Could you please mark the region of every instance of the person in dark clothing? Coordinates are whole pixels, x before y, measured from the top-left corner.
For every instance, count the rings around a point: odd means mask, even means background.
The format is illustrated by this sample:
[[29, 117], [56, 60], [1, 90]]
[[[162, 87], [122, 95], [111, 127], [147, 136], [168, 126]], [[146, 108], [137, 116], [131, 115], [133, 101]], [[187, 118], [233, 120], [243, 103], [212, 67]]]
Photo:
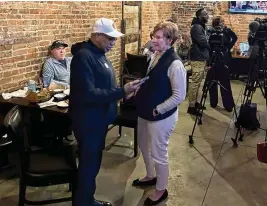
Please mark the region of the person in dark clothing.
[[199, 9], [196, 13], [196, 17], [194, 17], [192, 21], [192, 25], [190, 33], [192, 41], [191, 47], [190, 50], [190, 60], [192, 72], [192, 81], [189, 85], [189, 106], [187, 112], [188, 113], [193, 115], [197, 115], [197, 110], [200, 106], [199, 102], [197, 101], [198, 99], [198, 93], [201, 82], [204, 77], [204, 72], [206, 65], [207, 60], [209, 60], [209, 53], [210, 47], [208, 43], [208, 38], [206, 24], [207, 23], [209, 18], [208, 14], [206, 10], [202, 8], [203, 9]]
[[95, 179], [99, 171], [102, 158], [102, 151], [105, 146], [105, 138], [107, 131], [108, 125], [112, 123], [115, 119], [117, 114], [117, 100], [118, 100], [138, 89], [140, 85], [140, 80], [136, 80], [128, 83], [121, 88], [117, 87], [113, 67], [111, 63], [107, 58], [105, 54], [114, 46], [117, 38], [124, 35], [117, 31], [113, 21], [105, 18], [100, 18], [94, 25], [90, 40], [86, 42], [81, 42], [73, 45], [71, 51], [74, 56], [71, 63], [70, 84], [69, 115], [72, 121], [72, 126], [75, 137], [78, 143], [79, 151], [78, 182], [77, 190], [75, 194], [75, 206], [104, 206], [111, 205], [111, 203], [95, 200], [94, 195], [96, 187]]
[[[228, 111], [231, 112], [234, 106], [234, 102], [231, 88], [230, 79], [230, 75], [229, 66], [231, 59], [231, 53], [230, 51], [236, 42], [237, 41], [237, 37], [235, 33], [229, 28], [228, 28], [224, 25], [224, 21], [222, 17], [219, 16], [214, 18], [212, 22], [212, 26], [214, 30], [219, 30], [223, 31], [223, 49], [222, 47], [220, 51], [223, 53], [222, 63], [220, 60], [215, 61], [214, 68], [210, 68], [214, 71], [209, 70], [208, 74], [208, 78], [214, 79], [220, 82], [220, 84], [226, 89], [220, 88], [220, 89], [224, 108]], [[215, 108], [217, 106], [218, 100], [218, 91], [217, 84], [213, 84], [209, 91], [210, 95], [210, 103], [211, 107]], [[211, 52], [215, 49], [211, 42], [210, 44], [211, 48]]]

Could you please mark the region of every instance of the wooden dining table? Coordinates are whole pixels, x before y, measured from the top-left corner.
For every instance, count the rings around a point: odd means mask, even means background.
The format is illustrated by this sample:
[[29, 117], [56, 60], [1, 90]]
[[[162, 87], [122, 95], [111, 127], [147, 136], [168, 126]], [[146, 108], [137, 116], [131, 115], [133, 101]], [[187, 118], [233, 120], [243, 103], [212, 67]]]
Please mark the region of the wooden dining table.
[[[25, 98], [17, 97], [13, 97], [9, 99], [5, 100], [0, 94], [0, 106], [1, 108], [1, 104], [10, 104], [15, 106], [17, 105], [23, 107], [22, 111], [24, 118], [26, 114], [30, 114], [44, 112], [50, 112], [54, 113], [54, 115], [58, 116], [62, 116], [62, 118], [67, 119], [65, 118], [69, 119], [68, 112], [68, 108], [61, 108], [55, 105], [56, 106], [43, 107], [39, 107], [39, 105], [35, 103], [31, 103], [30, 101]], [[111, 128], [115, 126], [119, 126], [119, 135], [121, 138], [122, 127], [127, 127], [134, 128], [134, 157], [136, 157], [138, 153], [137, 134], [137, 116], [135, 110], [136, 109], [128, 109], [124, 106], [120, 104], [119, 106], [118, 104], [118, 115], [116, 119], [112, 125], [111, 123], [110, 128]], [[38, 125], [38, 121], [32, 121], [33, 126], [34, 125]], [[34, 132], [38, 133], [39, 131], [38, 127], [34, 126], [36, 131]], [[63, 123], [60, 120], [59, 124]], [[107, 146], [108, 150], [109, 146]], [[113, 144], [110, 145], [114, 146]]]
[[[28, 127], [30, 131], [30, 136], [37, 141], [41, 140], [40, 135], [42, 135], [42, 133], [43, 129], [48, 128], [53, 128], [48, 131], [54, 131], [54, 129], [59, 128], [63, 128], [67, 126], [65, 125], [70, 125], [70, 119], [68, 115], [68, 108], [60, 108], [57, 106], [39, 107], [38, 103], [33, 103], [28, 100], [28, 99], [21, 97], [12, 97], [9, 99], [4, 99], [1, 94], [0, 97], [0, 111], [1, 109], [1, 105], [8, 104], [14, 106], [20, 106], [21, 108], [22, 119], [24, 119], [24, 122], [27, 122]], [[53, 123], [49, 122], [52, 121]]]
[[56, 112], [62, 114], [67, 114], [68, 112], [68, 108], [61, 108], [55, 105], [55, 106], [42, 107], [42, 108], [36, 103], [32, 103], [28, 100], [26, 98], [18, 97], [13, 97], [9, 99], [5, 100], [2, 96], [1, 94], [0, 97], [0, 104], [11, 104], [15, 106], [16, 105], [29, 108], [34, 108], [42, 110], [46, 110]]

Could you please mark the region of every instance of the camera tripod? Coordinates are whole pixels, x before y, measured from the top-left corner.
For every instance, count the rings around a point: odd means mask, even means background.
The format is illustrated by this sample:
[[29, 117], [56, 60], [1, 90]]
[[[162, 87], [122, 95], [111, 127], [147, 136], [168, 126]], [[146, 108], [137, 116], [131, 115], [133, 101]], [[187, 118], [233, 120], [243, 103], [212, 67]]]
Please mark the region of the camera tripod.
[[[267, 55], [267, 52], [264, 47], [264, 41], [259, 41], [259, 48], [256, 59], [255, 60], [251, 66], [248, 74], [248, 78], [246, 83], [245, 88], [244, 94], [242, 102], [241, 107], [245, 105], [250, 105], [254, 94], [258, 86], [260, 88], [261, 92], [265, 99], [265, 103], [267, 107], [267, 98], [266, 94], [267, 90], [266, 77], [267, 79], [267, 73], [266, 69], [263, 68], [263, 64], [264, 56], [264, 54], [266, 59]], [[242, 126], [238, 120], [238, 118], [237, 117], [236, 125], [238, 128], [236, 133], [236, 137], [232, 139], [234, 146], [236, 147], [238, 146], [237, 141], [237, 137], [239, 141], [243, 141], [244, 133], [241, 131], [245, 129], [246, 128], [242, 128]], [[259, 72], [261, 68], [263, 71], [263, 87], [260, 82], [259, 73]], [[239, 118], [240, 116], [240, 112], [239, 112]], [[264, 130], [267, 132], [266, 129]], [[267, 137], [267, 133], [266, 134]]]
[[[202, 91], [203, 91], [200, 102], [200, 107], [197, 108], [197, 115], [194, 124], [193, 129], [191, 135], [189, 135], [189, 143], [192, 144], [194, 143], [193, 138], [194, 133], [196, 126], [197, 122], [199, 124], [197, 125], [202, 125], [202, 116], [205, 103], [207, 96], [208, 91], [212, 88], [214, 84], [219, 85], [221, 89], [223, 89], [228, 92], [228, 90], [220, 84], [218, 79], [216, 77], [216, 67], [221, 64], [222, 66], [223, 64], [224, 69], [228, 69], [228, 66], [224, 64], [223, 58], [224, 60], [224, 55], [221, 47], [216, 47], [212, 50], [212, 54], [211, 56], [209, 65], [211, 65], [211, 67], [208, 71], [205, 79]], [[237, 115], [235, 103], [234, 104], [233, 108], [236, 116], [237, 118]]]

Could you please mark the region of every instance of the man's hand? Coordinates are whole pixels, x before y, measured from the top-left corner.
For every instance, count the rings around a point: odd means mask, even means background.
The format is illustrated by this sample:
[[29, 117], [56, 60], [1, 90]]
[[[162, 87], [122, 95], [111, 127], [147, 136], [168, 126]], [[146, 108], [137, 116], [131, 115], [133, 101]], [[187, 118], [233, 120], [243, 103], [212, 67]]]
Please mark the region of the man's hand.
[[133, 97], [134, 95], [135, 97], [135, 92], [133, 92], [129, 94], [126, 96], [126, 99], [129, 99]]
[[132, 93], [138, 89], [139, 89], [140, 85], [141, 87], [142, 82], [139, 80], [136, 80], [132, 81], [124, 85], [124, 90], [126, 94], [126, 96], [130, 95]]
[[60, 89], [67, 89], [70, 87], [68, 86], [63, 85], [59, 84], [56, 84], [55, 82], [51, 82], [48, 88], [49, 90]]
[[48, 88], [49, 90], [53, 90], [58, 88], [58, 85], [56, 83], [52, 82], [51, 82]]

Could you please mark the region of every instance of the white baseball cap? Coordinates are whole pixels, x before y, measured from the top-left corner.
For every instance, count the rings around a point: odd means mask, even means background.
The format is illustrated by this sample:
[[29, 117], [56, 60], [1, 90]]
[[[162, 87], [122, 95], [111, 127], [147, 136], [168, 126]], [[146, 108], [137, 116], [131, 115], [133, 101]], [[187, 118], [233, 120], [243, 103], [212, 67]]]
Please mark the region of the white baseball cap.
[[93, 28], [92, 34], [93, 33], [102, 33], [107, 35], [111, 37], [117, 38], [123, 36], [124, 36], [124, 34], [118, 31], [116, 28], [114, 21], [110, 19], [105, 18], [101, 18], [97, 20]]

